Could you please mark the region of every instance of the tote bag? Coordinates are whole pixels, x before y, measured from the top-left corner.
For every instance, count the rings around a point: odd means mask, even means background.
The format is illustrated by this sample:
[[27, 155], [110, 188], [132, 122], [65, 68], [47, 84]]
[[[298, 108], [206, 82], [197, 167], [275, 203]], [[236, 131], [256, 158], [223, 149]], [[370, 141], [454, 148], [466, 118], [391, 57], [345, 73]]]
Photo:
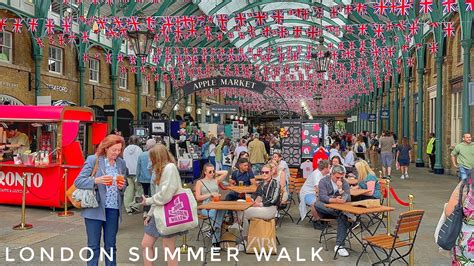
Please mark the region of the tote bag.
[[164, 205], [158, 205], [154, 206], [153, 214], [158, 232], [163, 235], [169, 235], [186, 231], [198, 227], [197, 208], [197, 203], [191, 190], [180, 188], [170, 201]]
[[276, 236], [276, 231], [275, 220], [251, 219], [249, 228], [248, 237], [248, 243], [246, 249], [246, 253], [258, 253], [262, 251], [260, 250], [265, 250], [267, 253], [271, 251], [272, 255], [277, 253]]
[[447, 217], [438, 233], [437, 244], [445, 250], [451, 250], [454, 246], [461, 230], [464, 216], [463, 209], [462, 197], [464, 189], [466, 182], [463, 182], [459, 192], [459, 200], [452, 214]]

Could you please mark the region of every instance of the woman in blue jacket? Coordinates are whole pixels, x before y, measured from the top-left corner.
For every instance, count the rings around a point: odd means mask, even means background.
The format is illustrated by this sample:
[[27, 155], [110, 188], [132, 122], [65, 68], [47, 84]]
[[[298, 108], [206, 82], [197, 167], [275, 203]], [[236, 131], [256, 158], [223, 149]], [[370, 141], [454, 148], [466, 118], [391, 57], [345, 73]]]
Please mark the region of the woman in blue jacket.
[[[126, 183], [124, 177], [127, 173], [127, 168], [125, 162], [121, 157], [125, 145], [123, 137], [115, 135], [108, 135], [99, 145], [96, 153], [87, 158], [83, 168], [76, 179], [74, 183], [77, 189], [84, 189], [95, 190], [97, 199], [99, 206], [96, 208], [86, 208], [82, 210], [81, 215], [85, 220], [85, 224], [87, 236], [87, 245], [94, 254], [87, 254], [88, 258], [93, 257], [87, 263], [87, 265], [98, 265], [100, 250], [100, 241], [103, 233], [104, 237], [104, 246], [107, 256], [105, 256], [105, 265], [116, 265], [116, 237], [118, 230], [119, 219], [122, 215], [123, 193], [126, 187]], [[107, 257], [112, 255], [111, 260]]]

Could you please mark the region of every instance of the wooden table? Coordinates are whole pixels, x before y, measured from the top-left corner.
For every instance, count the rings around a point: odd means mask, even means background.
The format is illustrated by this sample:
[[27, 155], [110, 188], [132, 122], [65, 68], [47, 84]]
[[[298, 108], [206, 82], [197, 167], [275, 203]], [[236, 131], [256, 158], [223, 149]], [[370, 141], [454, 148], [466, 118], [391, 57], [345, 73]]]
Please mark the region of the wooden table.
[[252, 203], [237, 201], [224, 201], [214, 202], [212, 201], [205, 204], [199, 205], [198, 208], [200, 210], [209, 210], [213, 209], [218, 210], [241, 211], [244, 211], [252, 206], [255, 203], [251, 202]]
[[369, 191], [371, 190], [358, 188], [353, 188], [351, 189], [350, 190], [350, 195], [355, 197], [356, 196], [360, 196], [364, 194]]
[[263, 180], [266, 178], [262, 175], [258, 175], [254, 177], [256, 181], [257, 180]]
[[[237, 212], [243, 212], [252, 206], [254, 202], [249, 203], [240, 201], [224, 201], [214, 202], [212, 201], [205, 204], [199, 205], [198, 208], [200, 210], [213, 210], [211, 209], [222, 211], [232, 211], [232, 213]], [[208, 217], [211, 226], [210, 230], [211, 234], [211, 240], [215, 238], [216, 232], [215, 228], [216, 226], [216, 220], [210, 218], [210, 212], [208, 212]], [[243, 239], [243, 228], [242, 223], [239, 229], [239, 236], [234, 237], [240, 237], [240, 239]], [[219, 240], [219, 246], [221, 242], [230, 242], [226, 241]], [[205, 257], [205, 265], [207, 261], [207, 254]], [[246, 250], [245, 243], [244, 244], [244, 250]], [[241, 220], [245, 219], [243, 215]], [[218, 230], [222, 230], [222, 227], [218, 229]], [[225, 230], [229, 233], [228, 229]], [[221, 232], [221, 237], [223, 234]], [[203, 237], [204, 242], [205, 237]], [[209, 250], [206, 252], [210, 252]]]
[[256, 192], [257, 188], [257, 185], [252, 185], [248, 186], [229, 186], [226, 188], [240, 194], [252, 193]]
[[[377, 214], [396, 210], [395, 208], [386, 206], [382, 206], [370, 208], [367, 208], [359, 206], [354, 206], [349, 203], [343, 204], [339, 204], [331, 203], [329, 204], [325, 204], [326, 207], [343, 212], [352, 214], [356, 216], [356, 222], [360, 223], [361, 233], [365, 230], [371, 235], [374, 235], [376, 231], [379, 227], [383, 220], [376, 215]], [[363, 247], [363, 243], [356, 233], [352, 231], [352, 227], [348, 227], [348, 233], [346, 234], [346, 238], [351, 234]], [[369, 224], [376, 225], [374, 219], [378, 221], [376, 228], [373, 233], [369, 228]], [[369, 218], [369, 222], [365, 223], [361, 218], [362, 215], [367, 215]], [[334, 259], [336, 259], [338, 249], [336, 250], [334, 255]]]

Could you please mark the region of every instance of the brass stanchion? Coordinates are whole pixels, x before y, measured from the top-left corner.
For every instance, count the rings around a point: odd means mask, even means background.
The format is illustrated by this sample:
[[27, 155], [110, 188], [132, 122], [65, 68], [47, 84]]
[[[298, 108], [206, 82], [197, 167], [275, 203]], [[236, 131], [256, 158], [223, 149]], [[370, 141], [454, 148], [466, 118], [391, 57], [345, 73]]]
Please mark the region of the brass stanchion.
[[[390, 179], [386, 179], [387, 195], [387, 207], [390, 207]], [[390, 212], [387, 212], [387, 230], [387, 234], [389, 235], [391, 234], [390, 229], [391, 231], [391, 223]]]
[[13, 227], [13, 230], [28, 230], [34, 227], [32, 226], [34, 225], [28, 224], [26, 222], [26, 188], [27, 184], [26, 179], [26, 175], [27, 174], [23, 173], [22, 178], [23, 182], [22, 199], [21, 219], [21, 223]]
[[[192, 246], [187, 245], [187, 234], [184, 234], [182, 240], [183, 238], [183, 244], [179, 247], [181, 255], [182, 254], [187, 254], [190, 247], [191, 248], [195, 248]], [[184, 183], [182, 187], [187, 189], [191, 187], [186, 183]]]
[[63, 180], [64, 178], [64, 211], [57, 214], [58, 217], [66, 217], [73, 216], [74, 214], [74, 212], [70, 211], [68, 211], [68, 205], [67, 192], [68, 186], [67, 188], [68, 182], [68, 169], [64, 169]]
[[[410, 253], [409, 258], [409, 264], [410, 266], [414, 266], [414, 245]], [[414, 197], [411, 193], [408, 197], [409, 203], [409, 209], [411, 212], [414, 208], [413, 205]], [[409, 234], [410, 241], [414, 240], [413, 239], [413, 234], [411, 231]]]
[[382, 179], [383, 178], [382, 173], [382, 171], [379, 171], [379, 178]]

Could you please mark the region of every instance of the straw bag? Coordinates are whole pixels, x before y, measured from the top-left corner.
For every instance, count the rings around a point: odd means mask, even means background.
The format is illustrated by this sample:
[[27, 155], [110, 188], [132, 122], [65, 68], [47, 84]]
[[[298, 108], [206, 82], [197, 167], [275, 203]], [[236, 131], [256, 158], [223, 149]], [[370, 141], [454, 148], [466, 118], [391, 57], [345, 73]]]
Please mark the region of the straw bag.
[[[77, 189], [74, 184], [67, 190], [66, 194], [68, 198], [71, 202], [74, 207], [79, 208], [97, 208], [99, 205], [96, 197], [96, 193], [95, 189], [90, 190], [88, 189]], [[95, 179], [94, 175], [96, 174], [98, 166], [98, 160], [97, 158], [93, 169], [93, 170], [91, 174], [90, 179]]]
[[180, 188], [168, 203], [161, 205], [154, 205], [153, 214], [158, 232], [163, 235], [169, 235], [182, 232], [196, 228], [198, 226], [197, 203], [191, 190]]

